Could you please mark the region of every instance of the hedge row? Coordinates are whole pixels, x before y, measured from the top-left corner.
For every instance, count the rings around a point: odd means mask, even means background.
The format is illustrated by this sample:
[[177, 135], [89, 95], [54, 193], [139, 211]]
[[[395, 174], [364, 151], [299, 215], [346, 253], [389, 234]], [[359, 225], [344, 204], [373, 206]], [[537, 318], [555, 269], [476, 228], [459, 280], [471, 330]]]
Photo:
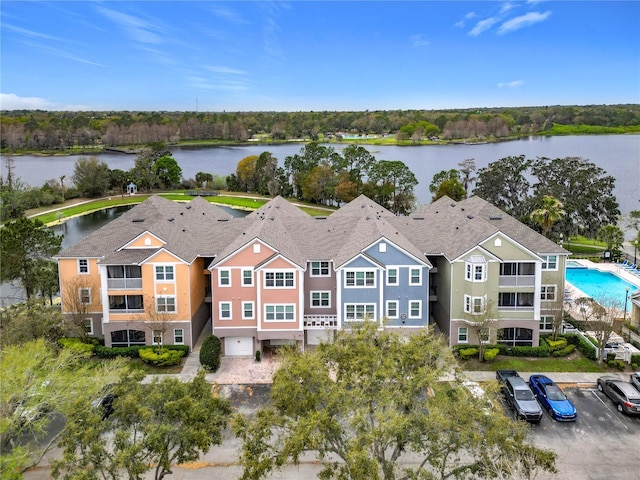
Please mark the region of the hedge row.
[[168, 366], [179, 365], [181, 358], [185, 355], [185, 351], [180, 349], [170, 349], [164, 346], [161, 351], [159, 347], [151, 347], [141, 348], [139, 351], [140, 358], [146, 363], [152, 364], [156, 366]]
[[562, 336], [567, 339], [568, 343], [573, 345], [587, 358], [593, 360], [597, 360], [596, 350], [591, 342], [589, 342], [584, 339], [579, 335], [571, 333], [566, 333]]
[[[95, 353], [99, 358], [113, 358], [117, 357], [138, 358], [140, 357], [139, 351], [143, 348], [149, 348], [149, 346], [143, 345], [135, 345], [137, 346], [123, 347], [111, 347], [96, 346]], [[186, 356], [189, 352], [189, 347], [185, 345], [163, 345], [164, 349], [182, 352], [181, 356]]]

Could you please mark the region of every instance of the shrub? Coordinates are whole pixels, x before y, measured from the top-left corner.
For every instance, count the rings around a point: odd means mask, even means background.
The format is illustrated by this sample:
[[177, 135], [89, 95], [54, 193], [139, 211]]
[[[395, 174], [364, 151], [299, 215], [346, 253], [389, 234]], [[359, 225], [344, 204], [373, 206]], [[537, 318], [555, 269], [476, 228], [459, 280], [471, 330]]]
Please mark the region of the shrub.
[[637, 371], [639, 367], [639, 364], [637, 363], [632, 363], [631, 365], [633, 369], [633, 370]]
[[93, 354], [95, 346], [93, 343], [84, 343], [80, 338], [72, 337], [64, 337], [59, 339], [57, 343], [62, 347], [71, 350], [76, 354], [80, 356], [90, 356]]
[[466, 360], [473, 357], [478, 355], [479, 350], [475, 347], [469, 347], [467, 348], [463, 348], [458, 350], [459, 356], [460, 354], [461, 359]]
[[563, 357], [568, 355], [574, 351], [576, 347], [577, 346], [573, 344], [569, 344], [564, 348], [563, 349], [552, 352], [553, 357]]
[[202, 366], [209, 370], [217, 371], [220, 365], [221, 347], [220, 339], [217, 336], [211, 335], [204, 340], [200, 350], [199, 359]]
[[640, 354], [632, 354], [630, 360], [632, 364], [640, 364]]
[[100, 358], [113, 358], [118, 357], [135, 358], [139, 358], [139, 350], [144, 346], [117, 347], [110, 347], [96, 346], [95, 350], [95, 354]]
[[576, 334], [565, 334], [565, 337], [569, 343], [575, 345], [578, 350], [587, 358], [591, 360], [597, 360], [596, 350], [592, 345], [592, 343], [585, 340], [580, 336]]
[[256, 362], [260, 362], [261, 360], [261, 353], [258, 349], [255, 353], [255, 360]]
[[608, 359], [607, 364], [610, 368], [616, 368], [621, 371], [625, 370], [626, 365], [624, 361], [622, 360], [609, 360]]
[[567, 340], [564, 338], [558, 338], [558, 340], [545, 339], [549, 346], [551, 352], [554, 352], [558, 350], [564, 349], [567, 345]]
[[493, 361], [500, 351], [498, 348], [493, 348], [489, 349], [484, 350], [484, 361], [489, 362]]
[[180, 363], [180, 359], [184, 356], [185, 352], [180, 349], [174, 349], [164, 348], [160, 349], [157, 347], [147, 347], [139, 349], [139, 356], [145, 363], [149, 363], [158, 366], [172, 366]]

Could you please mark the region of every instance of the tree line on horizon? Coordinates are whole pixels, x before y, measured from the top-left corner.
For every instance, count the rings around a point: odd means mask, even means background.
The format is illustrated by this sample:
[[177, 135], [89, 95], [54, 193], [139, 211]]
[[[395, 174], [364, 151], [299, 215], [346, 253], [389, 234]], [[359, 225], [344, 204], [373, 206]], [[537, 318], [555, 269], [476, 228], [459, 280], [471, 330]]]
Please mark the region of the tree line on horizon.
[[0, 150], [4, 153], [27, 151], [62, 151], [79, 148], [85, 150], [143, 145], [154, 142], [177, 143], [183, 141], [208, 141], [242, 143], [251, 139], [269, 142], [297, 140], [339, 140], [345, 135], [392, 135], [400, 143], [415, 143], [430, 139], [452, 141], [464, 139], [477, 141], [513, 138], [524, 136], [576, 133], [623, 133], [640, 131], [640, 104], [612, 105], [477, 108], [442, 110], [403, 110], [295, 112], [207, 112], [93, 111], [81, 112], [26, 110], [2, 111], [0, 117]]

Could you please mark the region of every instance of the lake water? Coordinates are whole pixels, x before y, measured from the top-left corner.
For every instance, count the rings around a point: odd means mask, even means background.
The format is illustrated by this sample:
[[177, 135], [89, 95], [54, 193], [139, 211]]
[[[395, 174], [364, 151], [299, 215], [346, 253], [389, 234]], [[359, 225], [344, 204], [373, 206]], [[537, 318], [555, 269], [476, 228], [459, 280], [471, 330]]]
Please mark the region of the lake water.
[[[478, 168], [486, 167], [490, 163], [505, 157], [523, 155], [531, 159], [542, 157], [554, 158], [581, 157], [594, 163], [616, 179], [615, 193], [623, 214], [640, 207], [640, 135], [596, 135], [584, 136], [533, 137], [514, 141], [474, 145], [383, 146], [365, 146], [379, 160], [399, 160], [405, 163], [416, 176], [419, 182], [415, 192], [419, 203], [429, 203], [431, 198], [428, 187], [435, 173], [458, 167], [458, 163], [468, 158], [474, 158]], [[286, 157], [300, 152], [303, 144], [294, 143], [281, 145], [266, 145], [252, 144], [244, 146], [222, 147], [171, 147], [172, 154], [182, 169], [184, 178], [193, 178], [198, 171], [225, 176], [235, 171], [238, 162], [244, 157], [270, 151], [282, 164]], [[40, 186], [50, 179], [66, 175], [66, 182], [70, 182], [78, 156], [39, 156], [26, 155], [14, 157], [14, 175], [29, 185]], [[135, 155], [106, 152], [95, 155], [112, 169], [130, 170], [134, 165]], [[2, 174], [6, 175], [5, 158], [0, 156]], [[333, 145], [339, 152], [347, 145]]]

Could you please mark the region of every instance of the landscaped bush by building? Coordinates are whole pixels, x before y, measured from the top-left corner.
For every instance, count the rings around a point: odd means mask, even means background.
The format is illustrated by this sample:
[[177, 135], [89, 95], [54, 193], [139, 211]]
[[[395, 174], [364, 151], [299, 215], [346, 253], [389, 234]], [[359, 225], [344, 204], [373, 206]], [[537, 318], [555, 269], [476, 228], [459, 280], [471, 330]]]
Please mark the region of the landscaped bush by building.
[[632, 364], [640, 364], [640, 354], [632, 354], [630, 360]]
[[180, 359], [184, 356], [185, 352], [181, 350], [153, 347], [147, 347], [139, 349], [139, 356], [145, 363], [149, 363], [158, 366], [172, 366], [180, 363]]
[[82, 356], [85, 355], [91, 356], [94, 351], [95, 345], [91, 343], [84, 343], [80, 338], [72, 337], [65, 337], [59, 339], [57, 343], [62, 347], [72, 350], [75, 353]]
[[608, 359], [607, 364], [610, 368], [616, 368], [621, 371], [625, 371], [624, 370], [626, 366], [625, 362], [622, 360], [609, 360]]
[[468, 348], [463, 348], [458, 350], [461, 359], [466, 360], [473, 357], [478, 355], [479, 350], [475, 347], [466, 347]]
[[95, 351], [96, 356], [100, 358], [114, 358], [118, 357], [135, 358], [139, 358], [139, 350], [144, 346], [117, 347], [112, 347], [96, 346]]
[[221, 347], [220, 339], [217, 336], [211, 335], [204, 340], [200, 350], [200, 354], [199, 359], [202, 366], [209, 370], [217, 371], [220, 365]]
[[563, 357], [568, 355], [574, 351], [576, 347], [574, 344], [570, 344], [563, 348], [563, 349], [552, 352], [552, 356], [557, 357]]
[[593, 345], [592, 342], [588, 342], [580, 336], [576, 334], [571, 334], [567, 333], [564, 336], [570, 344], [575, 345], [578, 350], [587, 358], [593, 360], [597, 360], [596, 350]]
[[484, 350], [484, 361], [489, 362], [493, 361], [500, 351], [498, 348], [493, 348], [489, 349]]
[[555, 341], [549, 338], [545, 338], [545, 339], [549, 346], [551, 352], [554, 352], [558, 350], [564, 349], [567, 345], [567, 341], [565, 338], [559, 337]]

